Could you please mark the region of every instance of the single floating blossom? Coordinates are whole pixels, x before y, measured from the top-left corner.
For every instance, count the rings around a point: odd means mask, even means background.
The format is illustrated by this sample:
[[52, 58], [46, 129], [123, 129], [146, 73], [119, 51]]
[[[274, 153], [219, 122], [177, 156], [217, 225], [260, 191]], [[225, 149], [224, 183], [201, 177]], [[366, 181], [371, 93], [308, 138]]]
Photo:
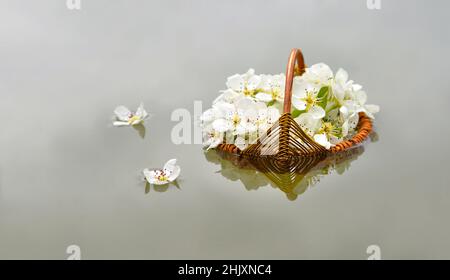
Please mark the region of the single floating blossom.
[[143, 123], [145, 119], [146, 119], [150, 116], [149, 115], [144, 108], [142, 102], [135, 112], [130, 111], [127, 107], [123, 106], [118, 106], [114, 111], [116, 118], [116, 119], [113, 123], [114, 126], [134, 126]]
[[180, 166], [176, 165], [176, 159], [172, 159], [168, 161], [167, 161], [162, 169], [147, 169], [147, 168], [143, 170], [143, 173], [147, 182], [152, 185], [163, 185], [171, 183], [175, 181], [180, 174], [181, 170]]

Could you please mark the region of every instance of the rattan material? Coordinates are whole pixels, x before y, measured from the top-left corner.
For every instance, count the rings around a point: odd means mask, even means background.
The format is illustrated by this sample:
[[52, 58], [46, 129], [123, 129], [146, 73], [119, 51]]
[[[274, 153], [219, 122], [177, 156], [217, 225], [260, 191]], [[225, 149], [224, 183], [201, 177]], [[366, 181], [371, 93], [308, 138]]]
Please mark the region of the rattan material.
[[256, 143], [249, 145], [246, 149], [241, 150], [233, 144], [221, 144], [216, 148], [222, 151], [245, 156], [251, 158], [268, 156], [275, 157], [279, 165], [287, 167], [291, 165], [292, 161], [300, 157], [315, 157], [320, 159], [328, 154], [334, 154], [348, 149], [364, 141], [368, 136], [372, 130], [372, 120], [363, 113], [359, 113], [359, 120], [356, 133], [351, 139], [343, 141], [334, 146], [328, 150], [314, 141], [310, 136], [303, 131], [293, 118], [291, 114], [292, 89], [294, 76], [303, 74], [305, 70], [304, 58], [300, 49], [293, 49], [289, 57], [286, 74], [285, 93], [283, 110], [284, 112], [277, 123], [267, 131], [264, 135], [260, 136]]

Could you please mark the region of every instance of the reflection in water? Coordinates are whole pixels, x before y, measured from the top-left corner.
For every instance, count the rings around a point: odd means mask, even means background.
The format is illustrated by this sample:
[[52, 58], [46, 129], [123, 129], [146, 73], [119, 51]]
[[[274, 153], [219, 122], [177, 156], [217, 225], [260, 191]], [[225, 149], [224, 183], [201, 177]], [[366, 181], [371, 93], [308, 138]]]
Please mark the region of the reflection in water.
[[145, 138], [146, 130], [145, 125], [144, 127], [143, 123], [139, 123], [139, 124], [131, 126], [138, 132], [138, 133], [140, 137], [144, 139]]
[[276, 157], [269, 156], [254, 158], [248, 158], [236, 156], [228, 153], [212, 150], [205, 152], [205, 156], [208, 161], [221, 165], [220, 174], [230, 180], [235, 181], [241, 180], [247, 190], [255, 190], [261, 187], [269, 185], [284, 192], [289, 200], [294, 200], [303, 193], [310, 187], [316, 184], [323, 177], [335, 171], [339, 174], [343, 174], [350, 167], [350, 163], [364, 152], [364, 147], [360, 145], [349, 150], [326, 157], [293, 157], [287, 166], [285, 162], [279, 163]]
[[145, 179], [145, 194], [148, 194], [151, 190], [153, 186], [153, 190], [157, 192], [166, 192], [172, 186], [176, 187], [178, 190], [182, 190], [181, 189], [177, 180], [171, 182], [163, 185], [152, 185], [147, 181]]

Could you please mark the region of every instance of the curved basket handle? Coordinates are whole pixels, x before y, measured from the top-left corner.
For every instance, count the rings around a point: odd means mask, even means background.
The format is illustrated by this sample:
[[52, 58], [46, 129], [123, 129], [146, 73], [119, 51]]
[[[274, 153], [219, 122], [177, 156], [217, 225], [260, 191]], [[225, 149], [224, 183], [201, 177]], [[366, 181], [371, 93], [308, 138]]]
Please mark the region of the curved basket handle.
[[[303, 55], [300, 49], [292, 49], [289, 58], [287, 66], [286, 75], [285, 87], [284, 106], [283, 113], [290, 113], [291, 111], [292, 89], [294, 76], [297, 74], [300, 75], [304, 73], [305, 65]], [[295, 68], [297, 63], [298, 69]]]

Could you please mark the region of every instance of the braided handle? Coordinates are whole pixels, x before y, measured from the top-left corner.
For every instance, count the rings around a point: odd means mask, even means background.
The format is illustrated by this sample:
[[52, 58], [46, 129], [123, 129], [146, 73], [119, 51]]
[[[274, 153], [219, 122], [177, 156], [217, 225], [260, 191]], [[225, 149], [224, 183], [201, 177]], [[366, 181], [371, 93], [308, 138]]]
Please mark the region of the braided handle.
[[[285, 91], [284, 102], [284, 106], [283, 113], [290, 113], [291, 111], [292, 89], [294, 76], [297, 74], [300, 75], [304, 73], [305, 65], [303, 55], [300, 49], [292, 49], [289, 58], [287, 66], [286, 74]], [[298, 68], [298, 72], [296, 74], [296, 69], [295, 67], [297, 63]]]

